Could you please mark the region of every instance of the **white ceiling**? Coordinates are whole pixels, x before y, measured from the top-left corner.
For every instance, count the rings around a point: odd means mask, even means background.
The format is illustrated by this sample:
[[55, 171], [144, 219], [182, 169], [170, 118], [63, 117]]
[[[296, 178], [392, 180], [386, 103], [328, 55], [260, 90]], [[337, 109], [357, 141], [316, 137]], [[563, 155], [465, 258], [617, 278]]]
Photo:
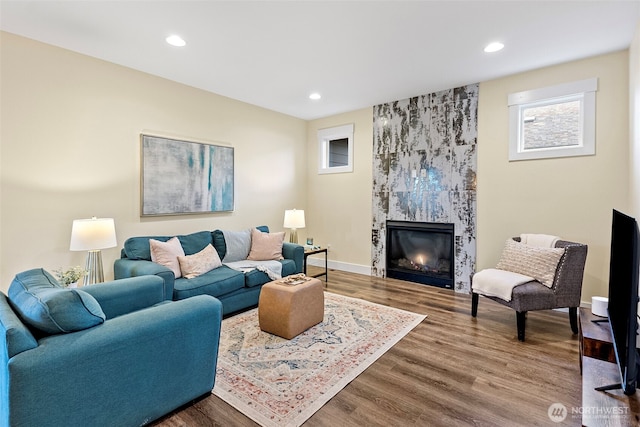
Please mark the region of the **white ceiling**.
[[[524, 1], [355, 1], [212, 1], [102, 0], [64, 1], [0, 0], [0, 26], [2, 30], [68, 49], [232, 98], [304, 119], [312, 119], [503, 76], [549, 65], [628, 48], [640, 18], [640, 1]], [[187, 41], [187, 47], [178, 48], [167, 45], [164, 39], [175, 32]], [[499, 53], [485, 54], [482, 47], [497, 39], [507, 46]], [[322, 100], [312, 101], [307, 96], [314, 91], [322, 93]]]

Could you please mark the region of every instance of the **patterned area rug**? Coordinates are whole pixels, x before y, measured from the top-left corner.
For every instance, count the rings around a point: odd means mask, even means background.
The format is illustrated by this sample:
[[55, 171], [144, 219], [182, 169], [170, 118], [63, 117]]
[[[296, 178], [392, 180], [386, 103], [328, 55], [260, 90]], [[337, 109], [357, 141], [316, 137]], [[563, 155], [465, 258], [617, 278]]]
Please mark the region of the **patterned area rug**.
[[325, 308], [324, 321], [289, 341], [259, 330], [257, 309], [223, 320], [217, 371], [213, 393], [255, 421], [263, 426], [299, 426], [349, 383], [423, 320], [426, 316], [417, 314], [331, 293], [325, 292]]

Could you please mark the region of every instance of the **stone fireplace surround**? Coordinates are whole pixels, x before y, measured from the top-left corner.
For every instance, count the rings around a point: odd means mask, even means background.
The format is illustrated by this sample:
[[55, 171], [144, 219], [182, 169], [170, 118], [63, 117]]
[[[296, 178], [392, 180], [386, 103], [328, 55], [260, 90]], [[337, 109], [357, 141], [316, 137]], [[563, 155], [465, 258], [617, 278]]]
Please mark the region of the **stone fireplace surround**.
[[386, 277], [385, 266], [386, 220], [454, 223], [455, 227], [455, 272], [454, 289], [459, 292], [469, 292], [476, 261], [476, 170], [478, 83], [379, 105], [373, 107], [373, 190], [372, 235], [372, 276]]

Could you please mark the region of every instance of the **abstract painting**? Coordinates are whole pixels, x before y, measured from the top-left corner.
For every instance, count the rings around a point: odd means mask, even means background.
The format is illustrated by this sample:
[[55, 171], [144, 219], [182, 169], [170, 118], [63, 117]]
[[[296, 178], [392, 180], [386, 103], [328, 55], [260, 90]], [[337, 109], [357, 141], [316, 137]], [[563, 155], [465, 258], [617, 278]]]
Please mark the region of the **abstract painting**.
[[175, 215], [230, 211], [234, 210], [234, 147], [200, 143], [141, 134], [141, 216]]

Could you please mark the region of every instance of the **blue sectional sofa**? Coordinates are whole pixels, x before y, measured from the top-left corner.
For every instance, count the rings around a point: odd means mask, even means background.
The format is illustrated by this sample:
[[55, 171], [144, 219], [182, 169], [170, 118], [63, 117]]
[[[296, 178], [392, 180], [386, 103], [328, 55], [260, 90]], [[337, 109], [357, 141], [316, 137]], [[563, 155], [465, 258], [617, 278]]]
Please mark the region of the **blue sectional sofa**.
[[210, 393], [214, 385], [222, 314], [221, 302], [209, 296], [200, 296], [176, 302], [165, 301], [164, 281], [156, 275], [120, 280], [74, 289], [61, 288], [53, 277], [41, 268], [19, 273], [9, 287], [8, 296], [0, 292], [0, 426], [106, 426], [137, 426], [144, 425], [201, 396]]
[[[121, 252], [121, 258], [114, 262], [114, 277], [120, 279], [148, 275], [156, 275], [163, 278], [165, 286], [164, 292], [166, 300], [181, 300], [192, 296], [205, 294], [213, 296], [220, 300], [223, 306], [223, 316], [257, 305], [262, 285], [272, 280], [265, 272], [255, 270], [245, 273], [230, 268], [225, 265], [192, 279], [180, 278], [176, 279], [174, 273], [168, 268], [151, 261], [151, 257], [149, 240], [153, 239], [165, 242], [175, 236], [140, 236], [127, 239]], [[177, 236], [186, 255], [196, 254], [210, 243], [215, 249], [223, 262], [228, 248], [222, 230], [204, 231]], [[303, 261], [304, 247], [300, 245], [284, 242], [282, 249], [282, 277], [303, 272]], [[256, 228], [265, 233], [270, 232], [267, 226], [261, 226]]]

